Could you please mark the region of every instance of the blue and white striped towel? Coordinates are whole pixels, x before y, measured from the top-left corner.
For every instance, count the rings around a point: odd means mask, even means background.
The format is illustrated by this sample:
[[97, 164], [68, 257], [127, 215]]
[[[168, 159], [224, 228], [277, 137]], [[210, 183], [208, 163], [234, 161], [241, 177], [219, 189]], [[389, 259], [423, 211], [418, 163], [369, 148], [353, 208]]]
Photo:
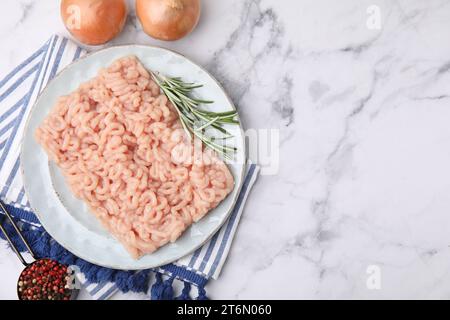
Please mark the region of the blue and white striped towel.
[[[37, 218], [32, 214], [30, 205], [24, 191], [21, 175], [19, 171], [19, 161], [20, 143], [25, 123], [31, 108], [39, 94], [49, 81], [64, 67], [88, 52], [69, 40], [63, 37], [55, 35], [38, 50], [6, 76], [0, 83], [0, 197], [4, 202], [21, 210], [21, 218], [28, 223], [39, 225]], [[172, 275], [196, 284], [203, 284], [210, 279], [217, 279], [228, 254], [243, 208], [250, 190], [258, 175], [259, 167], [254, 164], [249, 164], [244, 184], [235, 207], [229, 219], [221, 229], [212, 237], [210, 241], [193, 253], [173, 263], [160, 268], [156, 270], [167, 275]], [[80, 279], [83, 286], [91, 295], [95, 299], [107, 299], [119, 289], [112, 283], [88, 283], [81, 274]]]

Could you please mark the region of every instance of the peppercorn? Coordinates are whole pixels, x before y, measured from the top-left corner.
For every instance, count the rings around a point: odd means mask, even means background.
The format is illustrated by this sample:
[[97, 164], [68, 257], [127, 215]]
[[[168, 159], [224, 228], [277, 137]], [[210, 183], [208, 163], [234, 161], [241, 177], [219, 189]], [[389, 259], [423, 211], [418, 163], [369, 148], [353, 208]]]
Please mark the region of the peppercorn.
[[67, 274], [67, 267], [49, 259], [43, 259], [35, 262], [23, 271], [19, 278], [18, 285], [18, 290], [19, 298], [23, 300], [40, 300], [44, 299], [53, 300], [70, 300], [71, 290], [66, 290], [70, 278]]

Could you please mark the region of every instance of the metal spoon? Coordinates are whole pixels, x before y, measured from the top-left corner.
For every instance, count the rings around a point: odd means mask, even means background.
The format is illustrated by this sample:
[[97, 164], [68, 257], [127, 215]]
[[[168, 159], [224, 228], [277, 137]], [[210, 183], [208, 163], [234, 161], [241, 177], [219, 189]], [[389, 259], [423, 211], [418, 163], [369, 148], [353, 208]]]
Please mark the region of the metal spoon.
[[[24, 244], [34, 261], [30, 262], [31, 263], [26, 262], [24, 258], [18, 249], [14, 244], [8, 234], [2, 223], [0, 223], [0, 229], [4, 234], [6, 239], [9, 243], [11, 247], [25, 268], [21, 273], [18, 280], [17, 285], [17, 292], [19, 300], [24, 300], [21, 295], [19, 291], [20, 288], [19, 283], [23, 275], [31, 269], [33, 265], [35, 265], [39, 262], [49, 261], [54, 262], [56, 266], [63, 267], [64, 265], [54, 260], [46, 258], [38, 259], [30, 246], [22, 234], [12, 217], [6, 209], [2, 202], [0, 200], [0, 208], [8, 219], [13, 227], [15, 231], [19, 236], [21, 240]], [[70, 300], [74, 300], [77, 297], [79, 290], [75, 288], [70, 289]], [[50, 274], [46, 274], [48, 280]]]

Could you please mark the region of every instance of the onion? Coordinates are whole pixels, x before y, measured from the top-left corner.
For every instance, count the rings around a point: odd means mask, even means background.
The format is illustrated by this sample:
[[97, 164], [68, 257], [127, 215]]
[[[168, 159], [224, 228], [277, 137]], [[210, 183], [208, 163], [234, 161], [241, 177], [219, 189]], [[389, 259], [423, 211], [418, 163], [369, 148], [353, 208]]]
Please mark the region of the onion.
[[201, 8], [200, 7], [200, 0], [136, 0], [136, 7], [137, 15], [142, 25], [145, 32], [152, 37], [163, 40], [177, 40], [189, 34], [195, 27], [199, 20]]
[[120, 33], [125, 23], [127, 15], [127, 6], [125, 0], [62, 0], [60, 9], [62, 18], [66, 27], [72, 35], [82, 43], [90, 45], [97, 45], [106, 43]]

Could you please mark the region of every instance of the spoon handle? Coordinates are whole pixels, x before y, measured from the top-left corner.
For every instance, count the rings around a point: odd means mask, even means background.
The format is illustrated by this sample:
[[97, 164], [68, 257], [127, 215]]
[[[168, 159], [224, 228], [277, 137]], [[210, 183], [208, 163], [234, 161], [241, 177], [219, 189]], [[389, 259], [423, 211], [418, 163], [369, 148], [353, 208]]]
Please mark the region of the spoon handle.
[[[32, 258], [36, 260], [36, 256], [31, 247], [26, 240], [12, 217], [6, 209], [2, 202], [0, 200], [0, 207], [3, 212], [10, 222], [22, 241], [29, 252], [31, 254]], [[5, 237], [22, 263], [26, 266], [28, 265], [28, 264], [23, 257], [20, 252], [12, 241], [2, 224], [0, 224], [0, 230], [4, 233]]]

